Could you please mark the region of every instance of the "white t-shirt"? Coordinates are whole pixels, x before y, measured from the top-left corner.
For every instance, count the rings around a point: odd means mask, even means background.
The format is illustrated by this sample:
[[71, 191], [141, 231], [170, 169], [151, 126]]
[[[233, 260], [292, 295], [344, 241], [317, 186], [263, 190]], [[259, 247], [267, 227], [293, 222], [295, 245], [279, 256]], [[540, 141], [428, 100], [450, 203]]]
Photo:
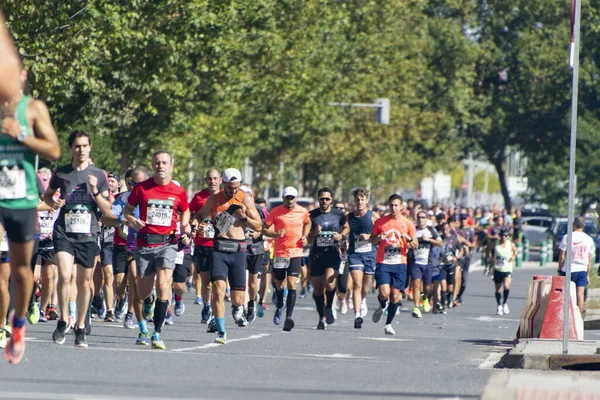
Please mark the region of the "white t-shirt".
[[[587, 234], [583, 232], [573, 232], [572, 255], [571, 272], [587, 272], [590, 254], [591, 255], [595, 254], [595, 244], [593, 239]], [[562, 239], [559, 250], [566, 251], [567, 245], [567, 235], [565, 234]], [[562, 271], [565, 272], [565, 265], [563, 265]]]

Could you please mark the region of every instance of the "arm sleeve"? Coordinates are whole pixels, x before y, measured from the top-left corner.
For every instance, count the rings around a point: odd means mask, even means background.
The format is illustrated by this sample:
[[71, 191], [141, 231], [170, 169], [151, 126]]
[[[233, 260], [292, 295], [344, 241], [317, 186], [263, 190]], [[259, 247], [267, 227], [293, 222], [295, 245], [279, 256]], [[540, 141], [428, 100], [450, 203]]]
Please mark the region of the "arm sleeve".
[[304, 215], [304, 216], [303, 222], [305, 223], [309, 222], [309, 221], [311, 218], [310, 219], [310, 215], [308, 211], [306, 211]]
[[377, 235], [381, 234], [382, 232], [381, 228], [381, 224], [378, 222], [381, 220], [377, 220], [374, 225], [373, 227], [372, 234]]
[[134, 206], [134, 207], [138, 205], [140, 200], [140, 195], [141, 185], [137, 184], [139, 185], [135, 185], [131, 193], [128, 197], [127, 202], [129, 205]]
[[106, 174], [103, 170], [102, 172], [98, 177], [98, 192], [102, 193], [102, 192], [106, 191], [110, 191]]
[[181, 212], [184, 212], [188, 210], [189, 208], [189, 204], [187, 198], [187, 194], [185, 190], [182, 190], [180, 194], [180, 201], [179, 208]]
[[197, 213], [199, 210], [200, 209], [199, 206], [198, 196], [194, 196], [190, 202], [189, 205], [190, 212], [193, 214]]
[[274, 224], [274, 213], [272, 212], [265, 218], [264, 223], [265, 225], [270, 226]]
[[567, 235], [565, 234], [561, 240], [560, 247], [559, 245], [559, 250], [561, 250], [565, 251], [567, 246], [566, 242], [567, 240]]

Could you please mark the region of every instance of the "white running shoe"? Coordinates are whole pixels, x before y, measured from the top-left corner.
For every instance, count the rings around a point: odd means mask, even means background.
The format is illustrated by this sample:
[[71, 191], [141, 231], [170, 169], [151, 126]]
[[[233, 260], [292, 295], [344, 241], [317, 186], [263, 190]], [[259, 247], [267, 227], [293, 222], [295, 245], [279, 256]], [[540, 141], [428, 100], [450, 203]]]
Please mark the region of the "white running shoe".
[[386, 325], [385, 325], [384, 329], [384, 333], [387, 335], [395, 335], [395, 332], [393, 328], [390, 324]]
[[506, 302], [503, 306], [503, 312], [506, 316], [507, 315], [511, 312], [510, 311], [509, 307], [507, 303]]
[[498, 305], [497, 308], [496, 314], [499, 315], [503, 315], [503, 309], [502, 305]]
[[348, 310], [348, 306], [346, 301], [344, 299], [341, 303], [341, 310], [340, 310], [342, 315], [343, 315], [347, 314]]
[[367, 316], [368, 312], [368, 308], [366, 302], [366, 298], [363, 298], [360, 305], [360, 314], [362, 318], [365, 318]]

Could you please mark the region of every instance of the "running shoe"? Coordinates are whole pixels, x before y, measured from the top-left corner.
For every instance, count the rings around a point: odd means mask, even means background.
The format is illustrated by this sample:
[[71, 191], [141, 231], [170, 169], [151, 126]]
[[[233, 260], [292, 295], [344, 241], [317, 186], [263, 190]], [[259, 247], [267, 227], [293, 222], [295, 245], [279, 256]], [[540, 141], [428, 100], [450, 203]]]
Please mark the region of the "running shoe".
[[346, 299], [343, 299], [339, 302], [341, 303], [340, 307], [340, 311], [342, 315], [343, 315], [347, 314], [348, 310], [348, 306], [346, 301], [344, 300]]
[[316, 329], [319, 330], [326, 330], [326, 326], [325, 321], [324, 319], [320, 319], [319, 321]]
[[166, 347], [164, 343], [161, 339], [160, 334], [159, 334], [156, 332], [155, 332], [152, 334], [151, 341], [152, 348], [154, 348], [164, 350], [166, 349]]
[[416, 318], [422, 318], [422, 315], [420, 309], [418, 307], [414, 307], [412, 312], [412, 316]]
[[497, 307], [496, 314], [499, 315], [503, 315], [503, 307], [502, 305], [498, 305]]
[[215, 343], [222, 344], [226, 344], [226, 333], [224, 332], [219, 332], [218, 331], [217, 336], [215, 340]]
[[232, 306], [232, 316], [234, 321], [238, 326], [242, 327], [247, 326], [247, 322], [244, 317], [244, 310], [243, 306]]
[[40, 318], [39, 303], [37, 302], [31, 302], [28, 307], [27, 314], [27, 318], [28, 322], [32, 325], [34, 325], [38, 323]]
[[300, 295], [299, 294], [300, 299], [305, 299], [306, 297], [306, 290], [304, 289], [302, 289]]
[[[372, 320], [374, 323], [378, 323], [380, 320], [382, 316], [384, 311], [381, 306], [380, 304], [377, 309], [375, 311], [372, 316]], [[387, 310], [387, 307], [386, 308]]]
[[142, 316], [146, 321], [150, 321], [153, 317], [155, 305], [155, 299], [152, 295], [151, 301], [152, 302], [148, 304], [145, 300], [143, 303], [142, 312]]
[[175, 302], [175, 307], [174, 311], [175, 315], [179, 317], [179, 316], [183, 315], [183, 314], [185, 310], [185, 305], [182, 298], [182, 300], [178, 301]]
[[8, 341], [6, 334], [6, 330], [5, 332], [4, 328], [0, 328], [0, 349], [4, 349], [6, 346], [8, 342]]
[[280, 308], [276, 308], [273, 319], [274, 324], [279, 326], [283, 318], [283, 314], [284, 308], [282, 307]]
[[114, 313], [115, 319], [119, 320], [124, 317], [123, 316], [127, 307], [127, 301], [124, 297], [123, 299], [118, 299], [117, 302]]
[[140, 332], [137, 339], [136, 340], [136, 345], [142, 345], [146, 346], [150, 345], [150, 336], [149, 332]]
[[425, 313], [429, 313], [431, 310], [431, 306], [428, 298], [425, 298], [423, 301], [423, 310]]
[[362, 327], [363, 322], [363, 318], [359, 316], [359, 317], [356, 318], [354, 322], [354, 328], [357, 329], [361, 329]]
[[46, 317], [45, 312], [44, 313], [41, 309], [40, 312], [39, 322], [48, 322], [48, 318]]
[[194, 304], [202, 304], [202, 298], [199, 296], [197, 296], [195, 300]]
[[211, 318], [207, 326], [207, 333], [213, 333], [217, 332], [217, 324], [215, 319], [213, 318]]
[[503, 314], [507, 315], [510, 314], [510, 310], [508, 305], [506, 302], [503, 306]]
[[52, 336], [55, 343], [60, 345], [64, 344], [66, 340], [66, 336], [68, 325], [66, 321], [60, 321], [60, 319], [57, 323], [57, 326]]
[[395, 335], [395, 331], [391, 325], [392, 324], [386, 324], [384, 328], [384, 333], [387, 335]]
[[96, 307], [98, 315], [99, 318], [103, 318], [105, 315], [106, 311], [107, 311], [103, 300], [101, 299], [100, 299]]
[[173, 325], [174, 323], [173, 316], [171, 312], [171, 308], [170, 305], [169, 305], [165, 319], [164, 323], [167, 325]]
[[287, 331], [287, 332], [291, 331], [294, 327], [295, 325], [294, 320], [290, 317], [288, 317], [285, 319], [283, 331]]
[[57, 320], [59, 315], [58, 316], [58, 311], [56, 306], [53, 304], [51, 304], [47, 306], [46, 313], [46, 318], [49, 320]]
[[88, 346], [86, 339], [85, 329], [75, 329], [75, 347], [83, 348], [87, 348]]
[[255, 308], [253, 307], [248, 307], [247, 313], [246, 314], [246, 318], [249, 323], [253, 323], [256, 318]]
[[264, 309], [262, 304], [258, 304], [257, 311], [256, 309], [256, 314], [259, 318], [263, 318], [264, 316]]
[[136, 325], [133, 320], [133, 316], [132, 314], [128, 312], [125, 316], [124, 321], [124, 328], [131, 329], [135, 329], [136, 327]]
[[231, 297], [230, 288], [227, 288], [226, 291], [225, 298], [225, 302], [231, 302]]
[[211, 309], [210, 304], [206, 303], [205, 302], [202, 310], [201, 313], [201, 323], [206, 323], [211, 319], [212, 313]]
[[362, 318], [365, 318], [368, 314], [368, 308], [366, 302], [366, 298], [364, 298], [361, 300], [360, 309], [360, 314]]
[[5, 357], [9, 363], [14, 364], [19, 363], [22, 359], [24, 355], [25, 349], [25, 325], [19, 328], [13, 327], [10, 339], [6, 345], [4, 349], [4, 353]]
[[108, 310], [104, 319], [104, 322], [114, 322], [115, 318], [115, 316], [112, 310]]
[[326, 322], [328, 326], [329, 325], [333, 324], [335, 321], [334, 308], [329, 306], [328, 305], [325, 309]]
[[187, 280], [186, 283], [186, 288], [188, 293], [193, 293], [194, 289], [193, 282], [191, 280]]

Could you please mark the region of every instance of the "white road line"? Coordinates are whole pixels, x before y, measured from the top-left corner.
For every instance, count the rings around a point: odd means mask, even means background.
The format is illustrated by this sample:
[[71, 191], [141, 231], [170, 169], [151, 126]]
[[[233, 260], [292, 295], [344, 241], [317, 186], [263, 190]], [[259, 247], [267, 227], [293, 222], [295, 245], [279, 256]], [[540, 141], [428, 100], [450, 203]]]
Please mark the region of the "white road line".
[[468, 319], [481, 321], [484, 322], [507, 321], [506, 322], [512, 321], [513, 322], [518, 322], [521, 320], [512, 318], [496, 317], [485, 316], [481, 316], [476, 318], [472, 317], [468, 317]]
[[[61, 393], [60, 395], [43, 392], [10, 392], [2, 391], [0, 394], [0, 399], [40, 399], [44, 400], [49, 399], [55, 399], [59, 397], [63, 399], [76, 400], [120, 400], [131, 399], [131, 396], [118, 396], [110, 395], [112, 396], [91, 395], [68, 393]], [[181, 397], [149, 397], [143, 396], [143, 398], [150, 400], [174, 400], [178, 399], [181, 400]], [[197, 397], [193, 398], [197, 400]]]
[[[481, 369], [493, 369], [495, 365], [499, 362], [502, 357], [504, 356], [505, 352], [491, 352], [488, 356], [483, 362], [479, 364], [478, 368]], [[507, 349], [509, 348], [507, 345]]]
[[375, 357], [370, 357], [354, 356], [350, 354], [340, 354], [336, 353], [334, 354], [298, 354], [301, 356], [313, 357], [322, 358], [345, 359], [375, 359]]
[[395, 338], [381, 337], [358, 337], [358, 339], [373, 340], [377, 341], [392, 342], [413, 342], [416, 340], [406, 339]]
[[[173, 352], [181, 352], [206, 349], [223, 346], [222, 344], [214, 343], [209, 343], [204, 345], [195, 347], [188, 348], [184, 348], [171, 350]], [[272, 334], [259, 334], [243, 338], [233, 339], [227, 340], [227, 344], [235, 342], [245, 341], [249, 340], [260, 339], [260, 338], [269, 336]]]

